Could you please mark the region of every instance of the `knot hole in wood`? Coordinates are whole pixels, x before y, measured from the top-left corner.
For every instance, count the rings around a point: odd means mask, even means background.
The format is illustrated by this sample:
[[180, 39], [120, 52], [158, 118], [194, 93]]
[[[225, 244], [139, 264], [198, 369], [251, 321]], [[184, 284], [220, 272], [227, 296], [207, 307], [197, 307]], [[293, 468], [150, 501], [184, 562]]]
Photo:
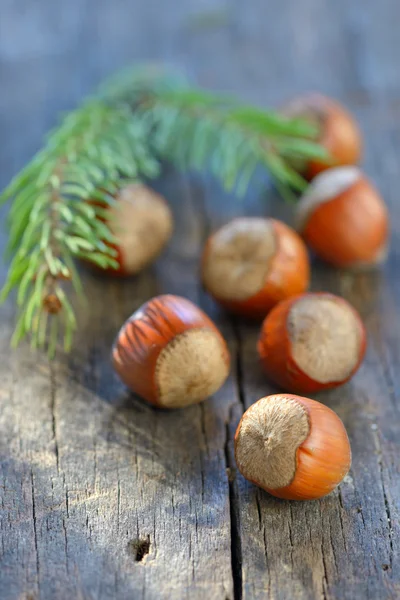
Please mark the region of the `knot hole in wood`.
[[132, 553], [136, 562], [142, 562], [146, 555], [148, 555], [150, 550], [150, 537], [149, 535], [145, 538], [140, 538], [132, 540], [128, 542], [128, 549], [130, 553]]

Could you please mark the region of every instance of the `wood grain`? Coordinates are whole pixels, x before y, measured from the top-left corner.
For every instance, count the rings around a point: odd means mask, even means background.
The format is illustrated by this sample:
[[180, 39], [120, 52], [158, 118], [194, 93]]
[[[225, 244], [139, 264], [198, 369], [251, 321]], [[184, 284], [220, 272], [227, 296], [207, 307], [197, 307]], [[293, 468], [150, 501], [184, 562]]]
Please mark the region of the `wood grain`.
[[[139, 59], [165, 60], [181, 65], [204, 86], [238, 93], [243, 98], [263, 105], [277, 103], [303, 90], [317, 89], [342, 99], [359, 118], [366, 140], [364, 167], [380, 188], [391, 209], [392, 249], [388, 262], [379, 273], [349, 275], [314, 261], [313, 290], [325, 289], [345, 296], [361, 313], [368, 329], [369, 349], [361, 370], [348, 385], [317, 397], [339, 413], [348, 430], [353, 450], [353, 469], [337, 491], [321, 501], [299, 503], [276, 500], [248, 483], [236, 472], [232, 449], [233, 433], [243, 411], [258, 398], [277, 390], [267, 382], [259, 367], [255, 350], [258, 327], [224, 315], [198, 286], [198, 258], [205, 237], [214, 228], [238, 214], [266, 214], [292, 222], [292, 208], [282, 205], [261, 174], [244, 200], [226, 194], [208, 178], [185, 177], [167, 170], [156, 186], [172, 204], [177, 224], [173, 241], [157, 265], [136, 278], [122, 283], [84, 273], [90, 304], [79, 311], [81, 327], [73, 354], [51, 364], [25, 347], [10, 353], [8, 346], [14, 311], [12, 300], [1, 309], [0, 350], [0, 596], [1, 600], [119, 599], [302, 600], [383, 600], [400, 598], [399, 516], [400, 508], [399, 437], [400, 286], [399, 273], [400, 223], [398, 195], [400, 136], [399, 3], [395, 1], [271, 0], [229, 1], [181, 0], [163, 5], [155, 0], [40, 2], [5, 1], [0, 8], [0, 132], [0, 182], [3, 186], [39, 147], [44, 133], [54, 124], [59, 111], [75, 106], [100, 80], [118, 67]], [[227, 383], [215, 397], [198, 406], [170, 413], [155, 409], [128, 394], [112, 372], [109, 359], [110, 345], [123, 320], [150, 296], [167, 292], [181, 294], [200, 304], [220, 326], [232, 353], [233, 370]]]

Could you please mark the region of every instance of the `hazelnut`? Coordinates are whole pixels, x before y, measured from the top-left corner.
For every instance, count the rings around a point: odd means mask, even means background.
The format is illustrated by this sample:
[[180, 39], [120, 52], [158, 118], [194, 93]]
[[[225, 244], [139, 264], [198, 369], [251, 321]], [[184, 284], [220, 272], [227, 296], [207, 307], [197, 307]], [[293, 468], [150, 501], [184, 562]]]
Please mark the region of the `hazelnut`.
[[235, 456], [238, 468], [245, 478], [276, 497], [293, 500], [309, 500], [322, 497], [333, 491], [349, 471], [351, 464], [351, 449], [345, 428], [341, 420], [331, 409], [320, 403], [300, 396], [279, 394], [261, 398], [245, 412], [240, 422], [235, 435]]
[[372, 184], [358, 168], [353, 166], [333, 168], [321, 174], [312, 181], [309, 187], [299, 201], [297, 209], [297, 229], [316, 254], [334, 266], [349, 268], [365, 268], [381, 263], [387, 256], [388, 228], [388, 216], [385, 204], [379, 193]]
[[332, 166], [351, 165], [356, 164], [360, 161], [362, 150], [362, 138], [358, 125], [350, 113], [337, 101], [317, 93], [310, 93], [295, 99], [284, 107], [283, 112], [286, 116], [304, 118], [316, 124], [320, 131], [317, 141], [327, 150], [330, 159], [327, 163], [317, 159], [308, 160], [301, 170], [308, 179], [312, 179], [314, 176]]
[[273, 306], [281, 300], [305, 291], [309, 283], [309, 262], [306, 247], [300, 238], [291, 228], [279, 221], [267, 218], [241, 217], [233, 220], [214, 233], [207, 241], [202, 258], [202, 280], [205, 288], [221, 305], [231, 312], [251, 317], [263, 318]]
[[153, 190], [142, 184], [131, 184], [121, 189], [116, 197], [117, 202], [108, 209], [110, 228], [117, 240], [115, 247], [118, 252], [116, 259], [120, 265], [118, 269], [109, 268], [106, 272], [112, 275], [126, 276], [138, 273], [157, 258], [171, 237], [173, 226], [172, 213], [165, 199]]
[[343, 299], [328, 293], [308, 293], [282, 302], [273, 309], [263, 323], [258, 344], [258, 352], [264, 369], [271, 380], [284, 389], [298, 393], [311, 393], [341, 385], [350, 379], [357, 370], [364, 356], [366, 348], [366, 335], [364, 326], [357, 312]]
[[112, 350], [112, 360], [115, 369], [124, 383], [132, 390], [150, 403], [165, 408], [183, 407], [200, 402], [216, 392], [223, 384], [229, 373], [230, 359], [225, 340], [209, 317], [193, 303], [182, 297], [170, 295], [161, 295], [150, 300], [140, 307], [123, 325], [118, 335]]

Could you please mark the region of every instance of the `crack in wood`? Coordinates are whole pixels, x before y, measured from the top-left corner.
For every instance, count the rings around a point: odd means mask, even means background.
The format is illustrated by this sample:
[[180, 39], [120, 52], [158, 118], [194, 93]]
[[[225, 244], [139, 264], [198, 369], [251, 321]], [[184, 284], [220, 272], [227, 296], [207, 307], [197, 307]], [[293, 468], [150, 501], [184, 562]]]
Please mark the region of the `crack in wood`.
[[343, 541], [344, 547], [347, 553], [348, 549], [347, 548], [347, 543], [345, 535], [345, 529], [343, 521], [343, 514], [341, 513], [345, 512], [344, 506], [343, 503], [343, 499], [341, 490], [339, 485], [338, 495], [339, 499], [339, 516], [340, 522]]
[[119, 532], [120, 528], [120, 521], [121, 501], [121, 496], [120, 481], [118, 469], [117, 470], [117, 478], [118, 476], [117, 483], [117, 532]]
[[364, 517], [363, 510], [361, 506], [357, 507], [357, 513], [360, 514], [361, 518], [364, 528], [365, 530], [366, 526], [365, 519]]
[[66, 508], [66, 514], [69, 519], [69, 501], [68, 488], [65, 482], [65, 474], [63, 477], [63, 482], [65, 489]]
[[[233, 585], [234, 600], [242, 600], [242, 555], [241, 544], [240, 521], [240, 517], [238, 507], [238, 497], [236, 489], [236, 480], [230, 482], [228, 478], [229, 494], [230, 520], [231, 528], [231, 558]], [[231, 467], [232, 462], [230, 454], [230, 429], [229, 422], [226, 426], [225, 458], [227, 467]]]
[[154, 510], [153, 517], [153, 555], [154, 559], [156, 559], [158, 551], [156, 540], [156, 515]]
[[69, 564], [68, 549], [68, 545], [67, 532], [66, 527], [65, 520], [63, 517], [62, 522], [63, 530], [64, 534], [65, 546], [66, 566], [67, 573], [69, 573]]
[[260, 501], [259, 495], [259, 491], [257, 488], [256, 493], [256, 504], [258, 517], [259, 525], [259, 529], [262, 531], [264, 529], [263, 524], [261, 512]]
[[[205, 408], [204, 403], [199, 404], [200, 414], [200, 426], [202, 435], [202, 439], [204, 446], [204, 448], [208, 456], [208, 444], [206, 431], [205, 414]], [[204, 505], [205, 483], [205, 472], [203, 456], [203, 451], [200, 455], [201, 467], [201, 492], [202, 502]]]
[[267, 590], [271, 591], [271, 573], [268, 554], [267, 532], [266, 531], [265, 525], [263, 522], [263, 527], [262, 531], [263, 535], [263, 539], [265, 555], [265, 561], [267, 572]]
[[245, 400], [244, 379], [242, 360], [242, 341], [240, 331], [237, 322], [233, 317], [230, 320], [233, 333], [236, 345], [235, 354], [236, 382], [236, 386], [238, 394], [239, 401], [242, 407], [242, 411], [245, 412], [246, 408]]
[[323, 543], [321, 541], [321, 549], [323, 568], [322, 589], [322, 596], [323, 600], [327, 600], [327, 589], [328, 585], [327, 572], [326, 560], [325, 559], [323, 547]]
[[262, 514], [260, 500], [261, 490], [257, 487], [255, 496], [258, 518], [259, 524], [259, 528], [262, 534], [262, 539], [264, 546], [265, 558], [265, 562], [267, 574], [267, 590], [271, 590], [271, 577], [269, 561], [269, 556], [265, 523], [262, 518]]
[[53, 362], [50, 362], [50, 404], [51, 416], [52, 434], [54, 443], [56, 460], [57, 473], [59, 473], [59, 450], [57, 434], [57, 425], [55, 409], [56, 397], [57, 384], [56, 379], [55, 366]]
[[96, 439], [94, 436], [93, 441], [93, 460], [94, 480], [94, 488], [96, 491], [97, 473], [97, 467], [98, 469], [97, 460], [97, 446]]
[[[323, 570], [322, 586], [322, 590], [323, 600], [327, 600], [327, 592], [329, 585], [327, 565], [324, 548], [324, 537], [322, 531], [321, 536], [321, 546], [320, 544], [321, 551], [321, 555]], [[321, 521], [323, 521], [322, 516], [321, 505], [319, 505], [319, 510]]]
[[37, 583], [38, 585], [39, 595], [40, 597], [40, 561], [38, 547], [37, 523], [35, 498], [34, 489], [34, 479], [33, 472], [32, 468], [30, 472], [31, 476], [31, 490], [32, 508], [32, 512], [34, 535], [34, 541], [36, 556]]
[[335, 548], [333, 542], [332, 527], [332, 523], [330, 518], [329, 521], [329, 545], [330, 545], [333, 558], [333, 562], [335, 567], [336, 574], [339, 575], [340, 571], [337, 560]]
[[291, 575], [293, 578], [294, 565], [294, 561], [293, 554], [294, 546], [292, 530], [293, 516], [293, 509], [292, 504], [289, 500], [289, 508], [290, 518], [287, 522], [288, 526], [289, 539], [290, 545], [290, 557], [292, 569], [291, 571]]
[[384, 480], [383, 465], [383, 461], [381, 445], [378, 431], [373, 431], [373, 435], [377, 452], [379, 471], [384, 503], [385, 511], [386, 516], [388, 524], [389, 544], [390, 549], [389, 556], [389, 562], [390, 568], [392, 568], [394, 551], [393, 538], [392, 521], [390, 505], [387, 494]]
[[[231, 530], [231, 555], [233, 584], [234, 600], [241, 600], [243, 595], [242, 566], [242, 551], [239, 500], [239, 494], [237, 490], [237, 482], [236, 478], [228, 478]], [[243, 378], [241, 350], [241, 340], [239, 331], [235, 321], [231, 318], [231, 324], [235, 342], [235, 357], [236, 375], [235, 380], [238, 398], [242, 411], [245, 409], [244, 399]], [[232, 410], [226, 428], [225, 454], [226, 466], [231, 472], [236, 469], [235, 461], [231, 451], [231, 442], [230, 429]]]

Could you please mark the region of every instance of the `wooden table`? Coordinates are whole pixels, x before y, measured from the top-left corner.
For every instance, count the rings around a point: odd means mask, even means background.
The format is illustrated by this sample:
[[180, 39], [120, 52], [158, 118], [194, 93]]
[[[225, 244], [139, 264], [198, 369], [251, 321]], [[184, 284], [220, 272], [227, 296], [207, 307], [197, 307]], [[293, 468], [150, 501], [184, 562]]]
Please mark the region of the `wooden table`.
[[[275, 391], [259, 370], [255, 349], [258, 328], [224, 316], [200, 290], [197, 259], [207, 232], [237, 214], [275, 215], [291, 222], [291, 213], [267, 186], [255, 185], [244, 202], [224, 194], [212, 180], [167, 172], [157, 184], [175, 210], [176, 230], [172, 244], [156, 266], [132, 281], [116, 282], [85, 274], [85, 286], [90, 302], [80, 313], [81, 328], [71, 357], [60, 356], [53, 364], [24, 348], [10, 353], [8, 345], [14, 312], [12, 300], [1, 309], [0, 466], [0, 600], [107, 599], [182, 599], [379, 600], [400, 598], [399, 513], [400, 401], [399, 397], [400, 325], [400, 239], [399, 187], [400, 183], [400, 3], [396, 0], [270, 0], [228, 1], [178, 0], [163, 3], [156, 0], [3, 1], [0, 8], [0, 170], [2, 186], [31, 157], [60, 110], [72, 108], [107, 75], [121, 65], [148, 58], [180, 64], [205, 87], [232, 91], [259, 105], [275, 104], [303, 90], [317, 89], [343, 100], [360, 120], [366, 139], [364, 166], [390, 205], [393, 234], [390, 259], [379, 272], [354, 275], [333, 270], [315, 261], [312, 287], [342, 294], [361, 312], [368, 330], [369, 350], [362, 368], [350, 384], [318, 398], [339, 413], [348, 430], [353, 450], [353, 468], [337, 491], [319, 502], [279, 502], [248, 483], [236, 472], [231, 446], [235, 428], [243, 410], [258, 398]], [[111, 341], [124, 319], [146, 299], [163, 291], [184, 295], [199, 303], [217, 321], [229, 343], [234, 365], [229, 381], [215, 397], [198, 406], [175, 412], [159, 412], [128, 394], [113, 374], [109, 359]]]

